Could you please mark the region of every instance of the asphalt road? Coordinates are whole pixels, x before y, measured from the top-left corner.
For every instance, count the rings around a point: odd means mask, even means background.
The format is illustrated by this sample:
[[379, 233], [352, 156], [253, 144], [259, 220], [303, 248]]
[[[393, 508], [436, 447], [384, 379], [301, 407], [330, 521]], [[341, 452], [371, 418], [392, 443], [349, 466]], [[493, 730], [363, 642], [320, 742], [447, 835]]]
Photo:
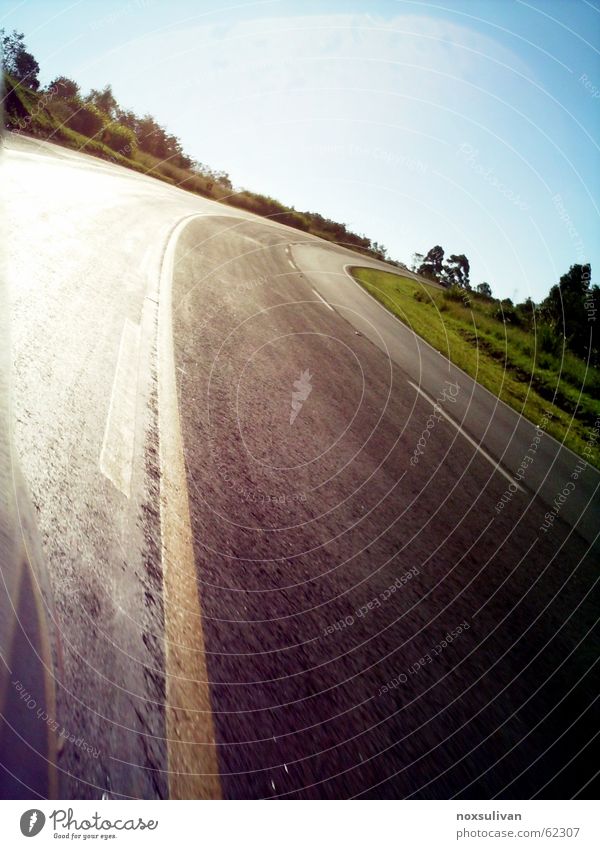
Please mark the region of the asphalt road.
[[[58, 760], [61, 797], [201, 795], [232, 797], [507, 797], [592, 795], [595, 673], [598, 475], [588, 467], [569, 491], [550, 530], [540, 531], [548, 507], [569, 482], [578, 459], [542, 434], [520, 489], [496, 510], [537, 431], [411, 334], [350, 280], [343, 268], [357, 256], [286, 228], [236, 213], [152, 180], [52, 146], [10, 137], [3, 162], [12, 303], [15, 445], [34, 511], [55, 605], [65, 665], [58, 681], [57, 719], [70, 735]], [[164, 552], [173, 514], [184, 547], [190, 512], [191, 567]], [[180, 432], [185, 467], [167, 463], [165, 447]], [[169, 370], [176, 378], [175, 411], [167, 405]], [[162, 260], [168, 243], [174, 251], [172, 282]], [[196, 689], [186, 689], [192, 659]]]
[[[590, 738], [595, 687], [590, 663], [597, 610], [590, 595], [598, 569], [585, 539], [563, 522], [542, 534], [545, 505], [526, 491], [516, 493], [508, 510], [495, 509], [508, 480], [444, 416], [437, 420], [417, 465], [409, 463], [433, 408], [410, 384], [426, 374], [421, 346], [395, 322], [391, 343], [407, 352], [401, 357], [367, 337], [382, 332], [384, 312], [360, 308], [369, 298], [338, 272], [346, 259], [328, 248], [291, 246], [278, 230], [261, 223], [235, 223], [224, 217], [192, 222], [180, 238], [174, 286], [174, 325], [182, 423], [209, 675], [223, 791], [227, 797], [407, 797], [572, 795], [595, 773], [594, 763], [579, 757], [562, 769]], [[460, 398], [482, 392], [439, 360], [437, 374], [427, 374], [426, 388], [440, 403], [456, 422], [462, 421]], [[320, 290], [339, 306], [345, 290], [358, 294], [357, 310], [324, 304], [313, 291], [337, 260], [336, 291]], [[290, 419], [294, 381], [308, 371], [312, 388], [292, 425]]]
[[164, 725], [164, 638], [156, 460], [155, 359], [156, 288], [165, 239], [182, 214], [201, 208], [202, 202], [190, 206], [189, 195], [60, 147], [6, 136], [2, 181], [8, 243], [7, 270], [12, 317], [14, 437], [21, 470], [30, 490], [54, 598], [64, 664], [57, 694], [59, 731], [66, 737], [60, 761], [60, 797], [100, 797], [106, 790], [115, 795], [162, 797], [169, 792], [165, 774], [142, 768], [167, 765]]

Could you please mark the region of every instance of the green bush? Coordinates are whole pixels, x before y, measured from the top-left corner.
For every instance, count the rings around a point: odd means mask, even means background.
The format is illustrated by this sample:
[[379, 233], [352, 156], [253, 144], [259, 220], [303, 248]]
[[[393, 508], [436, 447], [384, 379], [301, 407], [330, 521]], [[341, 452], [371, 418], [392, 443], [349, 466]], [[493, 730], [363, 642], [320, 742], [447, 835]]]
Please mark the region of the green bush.
[[509, 325], [517, 326], [521, 326], [521, 317], [513, 305], [507, 305], [503, 302], [501, 302], [494, 311], [493, 316], [495, 319]]
[[459, 302], [466, 306], [470, 306], [471, 294], [469, 290], [460, 287], [455, 284], [444, 290], [442, 296], [445, 300]]
[[55, 99], [48, 104], [47, 108], [55, 122], [61, 125], [66, 125], [68, 126], [74, 110], [72, 104], [64, 100]]
[[29, 117], [30, 111], [30, 104], [25, 102], [25, 98], [21, 95], [21, 87], [10, 77], [4, 71], [3, 75], [4, 85], [3, 99], [4, 121], [7, 126], [16, 126], [19, 121], [25, 120]]
[[41, 95], [22, 85], [5, 73], [3, 77], [4, 83], [3, 114], [4, 124], [11, 129], [29, 134], [43, 136], [52, 130], [53, 124], [52, 118], [48, 111], [47, 106], [51, 99], [49, 94], [45, 93]]
[[68, 126], [82, 135], [90, 137], [94, 137], [101, 133], [104, 127], [104, 119], [101, 112], [92, 104], [84, 103], [78, 100], [72, 100], [71, 104], [74, 110], [68, 121]]
[[540, 351], [556, 356], [562, 351], [562, 342], [557, 333], [550, 327], [546, 324], [539, 325], [537, 340], [537, 344]]
[[134, 132], [121, 124], [115, 122], [111, 122], [105, 126], [102, 136], [102, 140], [108, 147], [122, 155], [130, 157], [134, 155], [137, 149], [137, 140]]
[[257, 193], [244, 190], [227, 196], [224, 200], [229, 204], [268, 218], [279, 223], [304, 231], [309, 231], [309, 223], [305, 214], [288, 208], [278, 201], [268, 196], [261, 195]]
[[309, 229], [309, 225], [305, 217], [300, 213], [294, 210], [290, 211], [285, 211], [280, 213], [276, 213], [272, 216], [273, 220], [277, 221], [282, 224], [307, 232]]

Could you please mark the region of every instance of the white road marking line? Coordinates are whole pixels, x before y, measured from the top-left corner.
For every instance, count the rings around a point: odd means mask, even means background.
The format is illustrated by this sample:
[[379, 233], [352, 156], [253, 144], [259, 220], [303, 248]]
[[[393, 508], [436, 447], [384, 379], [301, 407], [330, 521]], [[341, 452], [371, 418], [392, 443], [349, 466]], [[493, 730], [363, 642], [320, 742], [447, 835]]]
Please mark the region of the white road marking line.
[[288, 262], [291, 267], [295, 270], [297, 270], [297, 268], [293, 261], [290, 259], [288, 259]]
[[335, 311], [333, 307], [313, 288], [312, 290], [317, 297], [322, 301], [322, 303], [326, 305], [331, 311]]
[[525, 491], [504, 468], [451, 417], [445, 412], [437, 402], [433, 399], [422, 389], [411, 380], [406, 381], [421, 395], [430, 403], [439, 410], [446, 420], [456, 428], [459, 433], [480, 453], [485, 457], [492, 466], [510, 482], [514, 484], [521, 492]]
[[[521, 413], [517, 412], [480, 382], [476, 381], [463, 369], [451, 361], [426, 340], [401, 321], [397, 316], [392, 313], [379, 301], [368, 293], [353, 276], [348, 269], [356, 267], [355, 263], [348, 263], [344, 265], [344, 273], [354, 284], [360, 290], [386, 313], [407, 331], [417, 337], [419, 344], [425, 345], [447, 362], [451, 363], [454, 369], [461, 372], [468, 380], [476, 384], [477, 388], [488, 394], [494, 401], [496, 405], [500, 405], [518, 417], [519, 422], [525, 422], [535, 427], [535, 424], [528, 419]], [[559, 449], [572, 455], [574, 465], [581, 458], [568, 447], [568, 446], [546, 431], [545, 438], [556, 443]], [[410, 272], [404, 273], [390, 271], [401, 276], [405, 276], [416, 280]]]
[[140, 325], [126, 319], [123, 327], [104, 436], [99, 462], [100, 470], [114, 485], [122, 493], [129, 499], [132, 470], [137, 393], [140, 335]]

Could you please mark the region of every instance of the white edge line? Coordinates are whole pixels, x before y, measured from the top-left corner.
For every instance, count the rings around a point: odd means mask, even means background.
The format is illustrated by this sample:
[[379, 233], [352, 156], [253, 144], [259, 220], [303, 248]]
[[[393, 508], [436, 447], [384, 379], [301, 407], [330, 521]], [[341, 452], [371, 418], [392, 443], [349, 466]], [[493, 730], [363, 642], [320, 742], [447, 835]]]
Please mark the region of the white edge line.
[[314, 294], [318, 297], [321, 302], [327, 306], [330, 310], [335, 312], [334, 308], [313, 288], [311, 287]]
[[[436, 353], [455, 369], [463, 374], [480, 389], [486, 393], [500, 405], [508, 410], [522, 421], [536, 429], [536, 424], [529, 419], [522, 413], [514, 409], [485, 386], [470, 375], [463, 369], [454, 363], [409, 326], [403, 322], [365, 289], [350, 273], [349, 268], [368, 268], [372, 267], [355, 263], [345, 263], [343, 269], [348, 278], [369, 298], [375, 303], [390, 317], [404, 328], [417, 337], [419, 341]], [[562, 451], [569, 452], [577, 463], [582, 458], [566, 445], [547, 431], [543, 432], [546, 438], [556, 443]], [[587, 469], [599, 476], [600, 472], [588, 463]], [[409, 278], [405, 275], [398, 273], [398, 276], [402, 276]], [[416, 282], [421, 282], [415, 277]]]
[[447, 414], [437, 402], [433, 399], [420, 387], [410, 380], [406, 381], [423, 397], [439, 411], [474, 448], [482, 454], [488, 462], [510, 482], [514, 484], [520, 492], [526, 492], [503, 467], [478, 443], [451, 417]]

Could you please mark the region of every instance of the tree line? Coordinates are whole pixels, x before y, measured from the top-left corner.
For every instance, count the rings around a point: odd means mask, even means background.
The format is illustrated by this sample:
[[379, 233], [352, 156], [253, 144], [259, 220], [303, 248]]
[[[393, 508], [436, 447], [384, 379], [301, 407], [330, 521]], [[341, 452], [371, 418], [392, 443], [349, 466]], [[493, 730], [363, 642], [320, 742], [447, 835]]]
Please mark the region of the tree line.
[[594, 366], [600, 365], [598, 339], [594, 337], [593, 331], [600, 306], [600, 287], [591, 281], [591, 264], [575, 264], [551, 287], [547, 296], [537, 304], [530, 298], [515, 305], [510, 298], [494, 299], [490, 284], [482, 281], [473, 288], [470, 281], [470, 263], [465, 254], [450, 254], [446, 260], [443, 246], [435, 245], [425, 254], [417, 253], [413, 255], [412, 271], [446, 288], [453, 288], [462, 294], [463, 300], [468, 301], [469, 294], [497, 303], [496, 317], [507, 324], [538, 332], [545, 348], [559, 350], [563, 340], [568, 349]]
[[[14, 92], [15, 85], [39, 95], [36, 108], [48, 112], [59, 125], [89, 139], [99, 142], [111, 151], [133, 161], [143, 160], [141, 153], [158, 160], [158, 164], [150, 163], [149, 172], [167, 177], [175, 184], [273, 219], [288, 225], [363, 252], [379, 259], [391, 261], [384, 246], [362, 234], [355, 233], [344, 224], [310, 211], [299, 211], [267, 196], [242, 189], [234, 190], [229, 174], [221, 170], [215, 170], [190, 156], [184, 149], [180, 139], [169, 132], [150, 114], [140, 115], [119, 105], [110, 84], [83, 95], [76, 81], [61, 75], [52, 80], [46, 88], [41, 87], [39, 79], [39, 64], [26, 47], [23, 33], [0, 30], [0, 44], [2, 48], [5, 77], [5, 113], [11, 128], [26, 132], [41, 131]], [[102, 155], [102, 150], [86, 145], [84, 149]], [[58, 140], [62, 137], [55, 130], [47, 135]], [[195, 181], [190, 176], [203, 178]]]

